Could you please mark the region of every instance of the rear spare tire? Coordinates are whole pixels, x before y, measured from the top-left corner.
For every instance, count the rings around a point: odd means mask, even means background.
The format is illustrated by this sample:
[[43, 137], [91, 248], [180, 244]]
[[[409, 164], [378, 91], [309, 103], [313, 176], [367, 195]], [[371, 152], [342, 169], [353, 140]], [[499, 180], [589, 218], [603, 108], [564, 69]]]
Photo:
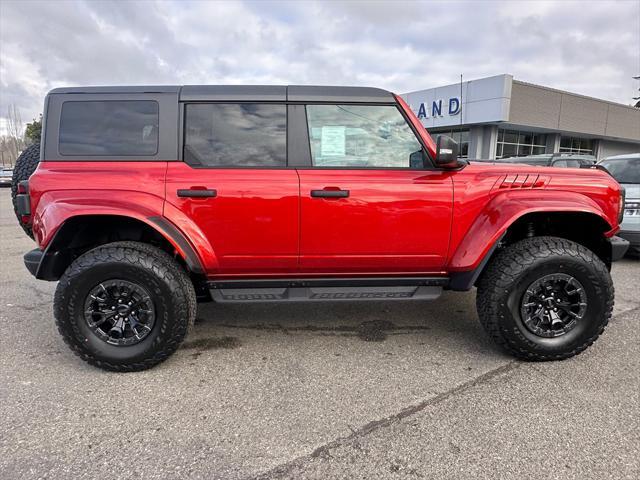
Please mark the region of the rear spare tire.
[[40, 144], [33, 144], [25, 149], [17, 159], [14, 167], [11, 188], [11, 194], [14, 211], [15, 214], [21, 227], [30, 238], [34, 238], [31, 226], [22, 222], [17, 210], [16, 196], [18, 192], [18, 186], [21, 181], [28, 180], [36, 169], [38, 165], [40, 157]]

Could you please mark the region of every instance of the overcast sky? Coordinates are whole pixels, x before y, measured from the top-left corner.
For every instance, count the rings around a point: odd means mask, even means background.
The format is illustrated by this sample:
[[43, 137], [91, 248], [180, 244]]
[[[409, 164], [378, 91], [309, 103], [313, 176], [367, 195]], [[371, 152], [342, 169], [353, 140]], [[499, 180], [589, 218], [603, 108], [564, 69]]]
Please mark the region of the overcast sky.
[[640, 0], [604, 1], [532, 1], [450, 2], [300, 1], [296, 2], [134, 1], [24, 1], [0, 0], [0, 134], [9, 104], [15, 104], [26, 122], [41, 112], [44, 94], [53, 87], [79, 85], [149, 84], [323, 84], [379, 86], [399, 93], [457, 82], [461, 72], [467, 80], [506, 72], [521, 80], [628, 104], [637, 93], [638, 83], [630, 78], [640, 74]]

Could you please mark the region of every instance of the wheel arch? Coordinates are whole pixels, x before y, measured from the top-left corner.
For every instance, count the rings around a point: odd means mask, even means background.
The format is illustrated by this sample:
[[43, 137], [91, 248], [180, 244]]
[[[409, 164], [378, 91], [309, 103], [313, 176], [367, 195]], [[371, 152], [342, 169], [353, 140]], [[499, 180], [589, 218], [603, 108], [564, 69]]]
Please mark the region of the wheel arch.
[[[611, 245], [604, 234], [611, 231], [611, 226], [602, 214], [596, 211], [586, 211], [582, 209], [555, 210], [551, 211], [540, 208], [532, 208], [514, 217], [503, 225], [488, 242], [486, 249], [483, 253], [469, 269], [453, 270], [450, 275], [451, 280], [449, 288], [453, 290], [468, 290], [477, 284], [488, 263], [498, 251], [522, 239], [540, 236], [554, 236], [573, 241], [587, 248], [595, 253], [610, 270], [612, 255]], [[472, 239], [474, 233], [471, 228], [464, 240]], [[483, 238], [476, 238], [475, 242], [482, 242]]]
[[164, 217], [156, 216], [143, 218], [114, 214], [83, 214], [69, 217], [58, 227], [45, 249], [36, 273], [36, 278], [47, 280], [58, 280], [74, 259], [93, 248], [109, 243], [128, 240], [151, 244], [165, 251], [178, 260], [190, 274], [203, 277], [205, 272], [202, 262], [196, 252], [182, 232]]

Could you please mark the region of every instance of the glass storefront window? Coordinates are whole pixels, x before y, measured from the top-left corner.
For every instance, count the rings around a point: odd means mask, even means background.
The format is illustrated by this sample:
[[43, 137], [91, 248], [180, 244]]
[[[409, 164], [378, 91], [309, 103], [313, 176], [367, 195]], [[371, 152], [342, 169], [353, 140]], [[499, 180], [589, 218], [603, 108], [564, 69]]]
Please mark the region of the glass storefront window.
[[505, 143], [502, 146], [502, 152], [500, 156], [500, 158], [502, 158], [516, 156], [517, 150], [517, 145]]
[[532, 147], [531, 145], [519, 145], [517, 151], [517, 155], [520, 156], [524, 156], [531, 155], [531, 151]]
[[542, 154], [546, 153], [546, 135], [533, 132], [520, 131], [499, 129], [496, 154], [496, 158], [504, 158], [516, 156], [525, 156], [533, 154]]
[[575, 137], [570, 137], [562, 136], [560, 143], [560, 152], [563, 153], [589, 154], [593, 155], [594, 149], [594, 141], [590, 139]]
[[504, 134], [504, 140], [502, 140], [506, 143], [510, 143], [517, 144], [518, 142], [518, 133], [514, 131], [505, 131]]
[[469, 129], [456, 129], [442, 130], [430, 130], [429, 132], [435, 140], [438, 135], [445, 135], [449, 136], [455, 140], [459, 145], [459, 158], [468, 158], [469, 140]]

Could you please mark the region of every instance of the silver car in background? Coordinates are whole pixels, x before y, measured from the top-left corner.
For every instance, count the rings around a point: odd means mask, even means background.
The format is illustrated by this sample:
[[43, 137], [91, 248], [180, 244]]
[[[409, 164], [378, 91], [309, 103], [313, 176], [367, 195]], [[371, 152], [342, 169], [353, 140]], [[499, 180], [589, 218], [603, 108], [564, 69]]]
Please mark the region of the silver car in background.
[[0, 172], [0, 186], [7, 186], [7, 187], [11, 186], [13, 173], [13, 168], [11, 167], [1, 167]]
[[624, 187], [626, 195], [625, 199], [624, 216], [619, 236], [629, 241], [630, 246], [626, 254], [640, 259], [640, 153], [630, 154], [607, 157], [598, 163], [603, 167]]

